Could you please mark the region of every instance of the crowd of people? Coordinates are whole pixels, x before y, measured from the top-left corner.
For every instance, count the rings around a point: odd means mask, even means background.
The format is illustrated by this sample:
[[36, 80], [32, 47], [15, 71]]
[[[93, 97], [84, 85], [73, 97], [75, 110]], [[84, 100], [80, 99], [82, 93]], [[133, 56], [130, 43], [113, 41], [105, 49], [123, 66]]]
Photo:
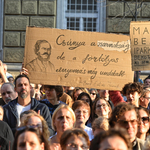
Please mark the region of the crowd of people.
[[[146, 150], [150, 149], [150, 122], [149, 118], [150, 102], [150, 76], [144, 79], [144, 83], [134, 82], [125, 84], [121, 91], [112, 91], [101, 89], [73, 87], [54, 85], [38, 85], [31, 83], [28, 76], [28, 72], [24, 67], [18, 76], [14, 79], [12, 75], [7, 76], [5, 66], [0, 60], [0, 88], [1, 94], [0, 105], [0, 149], [3, 150], [74, 150], [104, 150], [108, 149], [115, 150]], [[10, 78], [11, 76], [11, 80], [7, 80]]]

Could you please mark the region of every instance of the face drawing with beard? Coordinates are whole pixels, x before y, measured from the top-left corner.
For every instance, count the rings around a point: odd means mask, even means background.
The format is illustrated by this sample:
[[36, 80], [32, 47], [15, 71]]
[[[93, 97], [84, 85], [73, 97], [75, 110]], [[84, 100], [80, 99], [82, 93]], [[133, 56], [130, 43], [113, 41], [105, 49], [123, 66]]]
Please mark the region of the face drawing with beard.
[[51, 52], [51, 47], [49, 43], [47, 42], [42, 42], [39, 47], [39, 49], [37, 53], [38, 57], [40, 60], [45, 61], [49, 60]]

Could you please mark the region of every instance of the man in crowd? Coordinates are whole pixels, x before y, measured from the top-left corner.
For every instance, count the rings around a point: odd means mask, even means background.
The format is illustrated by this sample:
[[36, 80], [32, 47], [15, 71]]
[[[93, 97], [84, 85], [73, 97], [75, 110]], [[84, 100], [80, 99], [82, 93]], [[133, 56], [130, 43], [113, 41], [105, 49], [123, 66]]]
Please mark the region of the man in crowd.
[[17, 99], [17, 93], [14, 88], [14, 85], [12, 83], [6, 82], [8, 83], [4, 83], [1, 87], [1, 92], [2, 98], [5, 103], [6, 104], [10, 102], [10, 101], [15, 99], [16, 97]]
[[14, 100], [13, 100], [4, 106], [3, 105], [4, 111], [4, 116], [3, 120], [8, 123], [14, 134], [15, 132], [16, 127], [20, 125], [20, 114], [25, 111], [29, 110], [33, 110], [37, 112], [40, 110], [40, 115], [42, 115], [45, 120], [46, 120], [49, 127], [50, 133], [52, 135], [53, 135], [53, 131], [51, 127], [51, 117], [48, 109], [46, 105], [42, 104], [35, 99], [31, 98], [30, 95], [30, 83], [29, 79], [26, 75], [22, 74], [23, 75], [18, 75], [15, 80], [15, 90], [18, 94], [18, 97]]
[[128, 102], [136, 106], [137, 107], [139, 107], [139, 99], [141, 95], [143, 88], [142, 84], [137, 82], [132, 83], [125, 84], [125, 86], [124, 86], [122, 91], [123, 95], [127, 97], [127, 102]]
[[109, 122], [111, 127], [119, 127], [119, 128], [121, 127], [126, 129], [130, 137], [130, 141], [132, 142], [133, 150], [137, 150], [141, 149], [142, 150], [144, 145], [144, 141], [141, 141], [143, 140], [137, 138], [136, 136], [138, 128], [138, 123], [140, 118], [139, 117], [137, 107], [136, 109], [135, 105], [125, 103], [122, 103], [118, 104], [115, 108], [112, 113], [112, 115]]
[[65, 104], [65, 103], [59, 100], [63, 93], [63, 87], [61, 86], [44, 85], [44, 89], [46, 97], [47, 98], [42, 100], [39, 102], [46, 104], [48, 107], [51, 114], [51, 116], [52, 116], [55, 109], [61, 104]]

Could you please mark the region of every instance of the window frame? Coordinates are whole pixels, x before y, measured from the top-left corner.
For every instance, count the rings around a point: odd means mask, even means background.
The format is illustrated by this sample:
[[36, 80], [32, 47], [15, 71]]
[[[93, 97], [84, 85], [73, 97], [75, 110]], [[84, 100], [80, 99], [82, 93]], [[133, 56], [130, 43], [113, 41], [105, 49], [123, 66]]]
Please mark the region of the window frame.
[[[67, 17], [77, 17], [81, 18], [81, 14], [79, 13], [80, 14], [74, 13], [76, 14], [68, 14], [70, 13], [66, 12], [67, 8], [67, 0], [57, 0], [57, 13], [56, 24], [56, 28], [63, 29], [67, 29]], [[97, 20], [97, 24], [99, 24], [99, 26], [97, 26], [97, 32], [106, 32], [106, 1], [102, 0], [97, 0], [97, 4], [98, 6], [96, 7], [100, 9], [96, 10], [99, 12], [96, 14], [88, 14], [88, 19], [89, 18], [93, 18], [97, 17], [98, 18]], [[82, 18], [80, 25], [80, 29], [82, 29], [79, 31], [83, 31], [82, 22], [83, 19]], [[88, 13], [82, 13], [82, 16], [86, 16], [87, 14]]]

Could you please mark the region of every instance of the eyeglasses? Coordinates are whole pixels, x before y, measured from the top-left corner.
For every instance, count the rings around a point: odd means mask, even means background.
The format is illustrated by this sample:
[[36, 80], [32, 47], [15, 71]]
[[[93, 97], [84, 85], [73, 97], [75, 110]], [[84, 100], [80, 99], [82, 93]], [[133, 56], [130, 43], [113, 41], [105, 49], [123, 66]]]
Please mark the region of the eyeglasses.
[[105, 108], [109, 105], [105, 104], [100, 104], [102, 105], [97, 105], [96, 108], [101, 108], [101, 107]]
[[141, 117], [141, 119], [144, 124], [149, 123], [149, 117]]
[[91, 93], [92, 95], [96, 95], [96, 93]]
[[82, 150], [89, 150], [88, 146], [84, 145], [82, 145], [80, 146], [74, 143], [70, 143], [70, 144], [65, 145], [71, 149], [71, 150], [75, 150], [78, 149], [79, 146]]
[[85, 114], [83, 115], [88, 114], [88, 110], [82, 110], [84, 111], [79, 110], [75, 111], [76, 114], [80, 114], [82, 113]]
[[118, 120], [118, 123], [123, 127], [127, 127], [130, 122], [132, 126], [133, 125], [136, 125], [138, 121], [135, 119], [127, 121], [125, 120]]

